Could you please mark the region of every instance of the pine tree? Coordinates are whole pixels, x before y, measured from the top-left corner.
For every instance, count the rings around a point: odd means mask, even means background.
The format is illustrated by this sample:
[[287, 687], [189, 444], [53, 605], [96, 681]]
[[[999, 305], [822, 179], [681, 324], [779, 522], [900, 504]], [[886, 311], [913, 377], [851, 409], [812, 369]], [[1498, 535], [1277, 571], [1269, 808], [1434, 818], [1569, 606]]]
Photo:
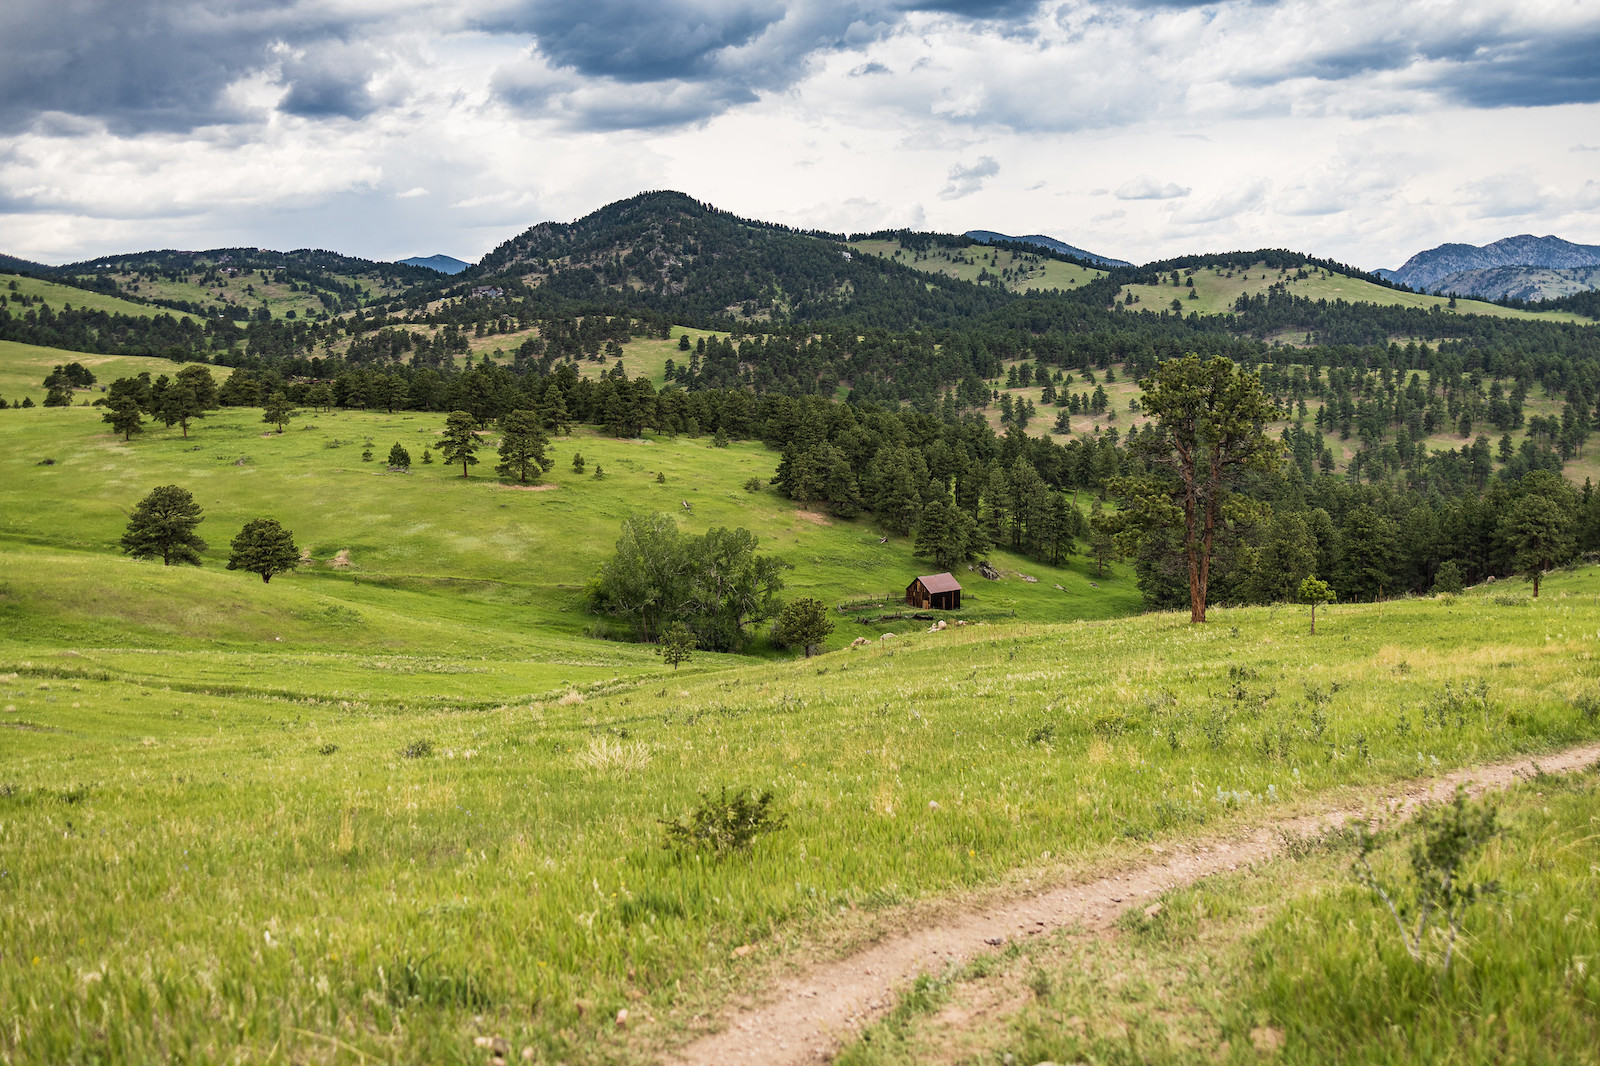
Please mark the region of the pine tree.
[[411, 464], [411, 458], [408, 451], [399, 442], [395, 442], [392, 447], [387, 460], [387, 465], [393, 469], [408, 470]]
[[469, 412], [457, 410], [448, 416], [442, 442], [441, 453], [446, 463], [450, 465], [461, 464], [464, 478], [469, 477], [469, 467], [479, 462], [474, 453], [480, 445], [476, 433], [478, 423]]
[[280, 390], [272, 393], [264, 404], [262, 422], [277, 425], [279, 434], [283, 434], [286, 423], [295, 414], [295, 409], [288, 399], [286, 393]]
[[527, 483], [530, 477], [548, 471], [554, 462], [546, 454], [547, 438], [538, 415], [534, 411], [518, 410], [505, 415], [500, 421], [502, 436], [498, 451], [501, 461], [495, 470], [503, 476], [514, 476], [522, 483]]
[[203, 518], [202, 510], [188, 491], [174, 485], [155, 488], [135, 506], [121, 541], [122, 552], [137, 558], [161, 558], [168, 567], [175, 562], [198, 566], [201, 562], [199, 553], [208, 546], [194, 531]]
[[811, 598], [801, 598], [786, 604], [780, 613], [777, 625], [782, 640], [789, 645], [801, 647], [808, 659], [835, 629], [834, 623], [827, 617], [825, 605], [821, 601]]
[[674, 622], [662, 636], [657, 652], [666, 664], [676, 670], [681, 663], [690, 660], [698, 644], [697, 637], [681, 622]]
[[171, 384], [163, 392], [157, 416], [169, 427], [174, 424], [180, 425], [183, 437], [186, 438], [190, 422], [194, 419], [203, 417], [204, 412], [191, 388], [182, 384]]
[[133, 434], [143, 432], [143, 419], [138, 405], [132, 397], [124, 395], [113, 401], [103, 415], [102, 420], [110, 425], [114, 432], [124, 432], [126, 441], [130, 441]]
[[292, 571], [299, 562], [299, 550], [293, 542], [292, 533], [272, 518], [258, 518], [248, 522], [232, 540], [230, 558], [226, 568], [230, 570], [242, 570], [259, 574], [266, 584], [274, 574]]

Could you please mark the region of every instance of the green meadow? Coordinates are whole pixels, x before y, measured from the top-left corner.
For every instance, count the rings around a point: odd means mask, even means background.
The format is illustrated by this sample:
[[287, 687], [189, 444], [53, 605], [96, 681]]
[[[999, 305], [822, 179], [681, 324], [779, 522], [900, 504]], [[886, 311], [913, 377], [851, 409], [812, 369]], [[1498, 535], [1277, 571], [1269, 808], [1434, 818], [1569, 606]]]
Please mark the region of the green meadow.
[[[244, 408], [121, 441], [90, 407], [0, 411], [0, 1062], [483, 1063], [477, 1037], [502, 1037], [533, 1063], [643, 1063], [709, 1029], [723, 1009], [796, 961], [850, 948], [904, 922], [908, 908], [1129, 863], [1154, 843], [1277, 819], [1338, 794], [1479, 761], [1552, 750], [1600, 736], [1600, 571], [1550, 574], [1536, 602], [1515, 582], [1448, 597], [1329, 608], [1310, 638], [1303, 608], [1214, 609], [1205, 628], [1176, 615], [1146, 614], [1125, 568], [1098, 579], [1079, 557], [1059, 569], [997, 552], [998, 582], [962, 570], [965, 625], [931, 633], [892, 599], [927, 563], [869, 524], [802, 511], [767, 485], [779, 457], [755, 442], [714, 449], [706, 438], [613, 439], [584, 431], [551, 442], [555, 466], [537, 487], [495, 477], [492, 432], [469, 479], [435, 459], [442, 415], [302, 411], [281, 435]], [[747, 656], [701, 654], [672, 671], [648, 647], [601, 639], [611, 626], [586, 611], [584, 589], [629, 512], [670, 512], [687, 532], [744, 525], [791, 564], [787, 593], [837, 603], [883, 596], [884, 608], [840, 614], [823, 656], [776, 652], [759, 633]], [[118, 553], [128, 510], [153, 486], [186, 486], [205, 510], [203, 566], [167, 568]], [[771, 791], [777, 826], [732, 856], [669, 849], [663, 828], [726, 789]], [[245, 521], [268, 514], [292, 529], [307, 561], [269, 583], [224, 568], [228, 541]], [[1226, 1008], [1293, 1031], [1292, 1006], [1269, 971], [1226, 985]], [[10, 346], [11, 375], [35, 374], [67, 355]], [[383, 463], [396, 441], [413, 456], [409, 474]], [[1349, 943], [1319, 945], [1331, 968]], [[1314, 933], [1285, 923], [1282, 943]]]
[[[180, 319], [192, 318], [188, 314], [33, 277], [0, 272], [0, 300], [5, 300], [13, 293], [32, 298], [59, 310], [66, 306], [133, 316], [151, 316], [166, 313]], [[20, 304], [9, 302], [5, 305], [14, 314], [20, 314], [25, 310]]]
[[[1130, 293], [1137, 298], [1133, 310], [1166, 311], [1174, 299], [1180, 300], [1184, 314], [1231, 314], [1240, 295], [1261, 296], [1273, 285], [1283, 283], [1291, 295], [1321, 300], [1393, 305], [1458, 314], [1477, 314], [1516, 319], [1587, 323], [1591, 320], [1569, 312], [1533, 311], [1504, 307], [1487, 301], [1460, 299], [1454, 309], [1449, 308], [1447, 298], [1398, 290], [1319, 268], [1308, 268], [1308, 278], [1297, 279], [1294, 272], [1281, 273], [1258, 262], [1245, 271], [1231, 271], [1210, 267], [1196, 269], [1192, 275], [1180, 270], [1184, 282], [1172, 286], [1169, 271], [1160, 285], [1129, 285], [1119, 289], [1116, 298], [1121, 303]], [[1185, 282], [1192, 276], [1194, 297], [1190, 298], [1191, 290]]]
[[[224, 572], [162, 570], [84, 552], [86, 585], [126, 582], [129, 612], [207, 577], [217, 613], [250, 617], [272, 593], [305, 628], [259, 650], [140, 628], [114, 647], [62, 638], [97, 635], [56, 621], [85, 588], [56, 588], [46, 553], [9, 552], [5, 558], [0, 673], [0, 900], [0, 1050], [9, 1062], [474, 1062], [477, 1036], [502, 1036], [540, 1062], [638, 1062], [704, 1029], [719, 1007], [807, 945], [855, 943], [908, 904], [1126, 861], [1153, 842], [1278, 817], [1334, 790], [1593, 739], [1600, 574], [1552, 575], [1536, 603], [1518, 589], [1330, 610], [1313, 640], [1300, 609], [1220, 610], [1203, 630], [1174, 615], [917, 632], [819, 658], [738, 665], [699, 659], [671, 674], [634, 649], [595, 643], [586, 673], [578, 643], [525, 659], [509, 610], [497, 634], [483, 613], [459, 622], [466, 648], [422, 650], [450, 635], [450, 618], [422, 630], [426, 600], [321, 600], [284, 578], [267, 587]], [[785, 821], [744, 855], [674, 854], [660, 828], [724, 786], [770, 789]], [[366, 650], [363, 628], [399, 630], [410, 652]]]

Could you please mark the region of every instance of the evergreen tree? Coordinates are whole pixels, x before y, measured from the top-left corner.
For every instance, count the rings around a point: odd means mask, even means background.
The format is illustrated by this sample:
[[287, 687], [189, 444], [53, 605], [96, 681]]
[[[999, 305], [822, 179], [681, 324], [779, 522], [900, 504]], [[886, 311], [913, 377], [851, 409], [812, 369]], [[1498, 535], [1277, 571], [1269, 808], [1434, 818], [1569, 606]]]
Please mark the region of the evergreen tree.
[[266, 584], [274, 574], [292, 571], [299, 562], [300, 551], [294, 544], [291, 532], [271, 518], [257, 518], [247, 523], [233, 539], [227, 569], [258, 573]]
[[535, 477], [549, 470], [554, 461], [546, 455], [547, 438], [539, 417], [534, 411], [516, 410], [503, 417], [500, 422], [502, 434], [498, 452], [501, 460], [496, 469], [501, 476], [515, 476], [519, 482], [526, 484], [531, 475]]
[[187, 438], [187, 431], [192, 420], [203, 417], [204, 413], [192, 389], [185, 385], [176, 383], [167, 386], [162, 395], [157, 416], [169, 427], [174, 424], [180, 425], [183, 437]]
[[448, 465], [461, 464], [464, 478], [469, 477], [469, 467], [479, 462], [475, 455], [480, 443], [476, 435], [478, 421], [468, 412], [457, 410], [448, 415], [441, 445], [441, 454]]
[[1095, 562], [1097, 577], [1103, 577], [1106, 564], [1119, 558], [1115, 536], [1118, 526], [1113, 516], [1107, 515], [1100, 500], [1097, 498], [1092, 501], [1089, 521], [1090, 539], [1090, 554]]
[[657, 652], [666, 664], [676, 670], [682, 662], [689, 661], [697, 647], [697, 639], [691, 630], [681, 622], [674, 622], [662, 636]]
[[288, 420], [293, 417], [295, 410], [284, 391], [280, 390], [272, 393], [268, 398], [263, 409], [262, 422], [277, 425], [279, 434], [283, 433]]
[[217, 385], [209, 370], [204, 366], [192, 363], [180, 369], [175, 376], [175, 384], [187, 387], [193, 393], [195, 401], [202, 412], [215, 409], [219, 406]]
[[133, 434], [143, 432], [143, 419], [137, 403], [132, 397], [124, 395], [113, 401], [102, 416], [102, 421], [109, 424], [115, 432], [124, 432], [125, 441], [130, 441]]
[[408, 451], [399, 442], [395, 442], [392, 447], [387, 460], [387, 464], [390, 468], [408, 470], [411, 464], [411, 458]]
[[575, 451], [573, 455], [571, 464], [574, 472], [581, 475], [585, 470], [585, 460], [581, 453]]
[[199, 566], [201, 561], [199, 553], [207, 548], [206, 542], [197, 535], [196, 528], [203, 519], [202, 510], [188, 491], [174, 485], [155, 488], [136, 505], [120, 543], [124, 553], [137, 558], [161, 558], [166, 566], [181, 563]]
[[1315, 616], [1318, 605], [1332, 603], [1336, 598], [1331, 586], [1310, 574], [1299, 584], [1297, 592], [1299, 602], [1311, 606], [1310, 634], [1315, 636]]
[[1533, 597], [1537, 600], [1543, 572], [1567, 560], [1575, 550], [1575, 522], [1573, 514], [1549, 497], [1535, 492], [1529, 492], [1516, 502], [1500, 524], [1500, 535], [1512, 554], [1512, 564], [1516, 570], [1523, 573], [1533, 586]]
[[1148, 474], [1116, 479], [1116, 491], [1127, 501], [1119, 535], [1134, 552], [1140, 539], [1157, 531], [1177, 530], [1187, 570], [1192, 622], [1204, 623], [1209, 595], [1211, 559], [1226, 510], [1235, 519], [1254, 505], [1235, 490], [1250, 473], [1276, 470], [1283, 450], [1262, 428], [1279, 414], [1262, 390], [1259, 374], [1241, 369], [1221, 355], [1204, 361], [1194, 354], [1162, 363], [1148, 381], [1143, 382], [1142, 409], [1156, 419], [1164, 434], [1159, 438], [1140, 438], [1153, 468]]
[[818, 650], [826, 639], [834, 630], [834, 623], [828, 618], [825, 605], [820, 601], [813, 598], [800, 598], [785, 605], [778, 616], [777, 628], [784, 644], [801, 647], [807, 659]]

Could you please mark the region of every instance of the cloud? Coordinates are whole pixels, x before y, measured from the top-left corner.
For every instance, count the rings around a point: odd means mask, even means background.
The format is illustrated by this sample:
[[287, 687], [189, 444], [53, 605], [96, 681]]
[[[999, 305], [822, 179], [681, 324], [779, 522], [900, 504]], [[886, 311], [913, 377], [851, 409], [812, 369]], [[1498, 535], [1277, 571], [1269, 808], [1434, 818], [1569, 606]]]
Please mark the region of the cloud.
[[998, 174], [1001, 166], [991, 157], [983, 156], [970, 166], [958, 164], [951, 167], [948, 173], [948, 183], [940, 193], [941, 198], [947, 200], [959, 199], [980, 191], [988, 179]]
[[1189, 195], [1191, 189], [1172, 182], [1161, 183], [1147, 176], [1141, 176], [1124, 183], [1115, 190], [1115, 197], [1122, 200], [1160, 200], [1181, 198]]
[[879, 74], [890, 74], [889, 68], [881, 63], [874, 61], [859, 66], [851, 70], [848, 75], [852, 78]]
[[1233, 219], [1258, 207], [1264, 202], [1272, 184], [1266, 179], [1255, 179], [1222, 193], [1203, 204], [1185, 207], [1174, 214], [1174, 221], [1194, 225], [1206, 224]]
[[429, 190], [421, 186], [415, 186], [395, 194], [396, 199], [407, 199], [425, 196], [429, 195]]

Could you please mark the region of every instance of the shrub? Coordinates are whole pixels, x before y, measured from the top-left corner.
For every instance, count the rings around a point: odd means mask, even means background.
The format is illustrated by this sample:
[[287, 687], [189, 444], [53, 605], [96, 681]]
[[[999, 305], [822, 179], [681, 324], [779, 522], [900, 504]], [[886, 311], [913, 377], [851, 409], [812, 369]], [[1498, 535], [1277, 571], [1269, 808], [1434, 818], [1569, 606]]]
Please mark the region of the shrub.
[[665, 848], [682, 854], [707, 851], [720, 858], [750, 848], [756, 837], [779, 830], [786, 824], [786, 817], [774, 809], [774, 797], [771, 789], [755, 794], [751, 789], [742, 788], [730, 794], [727, 785], [715, 797], [702, 793], [700, 803], [685, 822], [661, 820]]
[[750, 493], [756, 493], [760, 492], [763, 486], [762, 480], [758, 477], [752, 476], [743, 483], [743, 488]]
[[413, 742], [400, 750], [399, 754], [402, 758], [417, 759], [429, 757], [433, 754], [434, 748], [430, 740], [422, 739]]

